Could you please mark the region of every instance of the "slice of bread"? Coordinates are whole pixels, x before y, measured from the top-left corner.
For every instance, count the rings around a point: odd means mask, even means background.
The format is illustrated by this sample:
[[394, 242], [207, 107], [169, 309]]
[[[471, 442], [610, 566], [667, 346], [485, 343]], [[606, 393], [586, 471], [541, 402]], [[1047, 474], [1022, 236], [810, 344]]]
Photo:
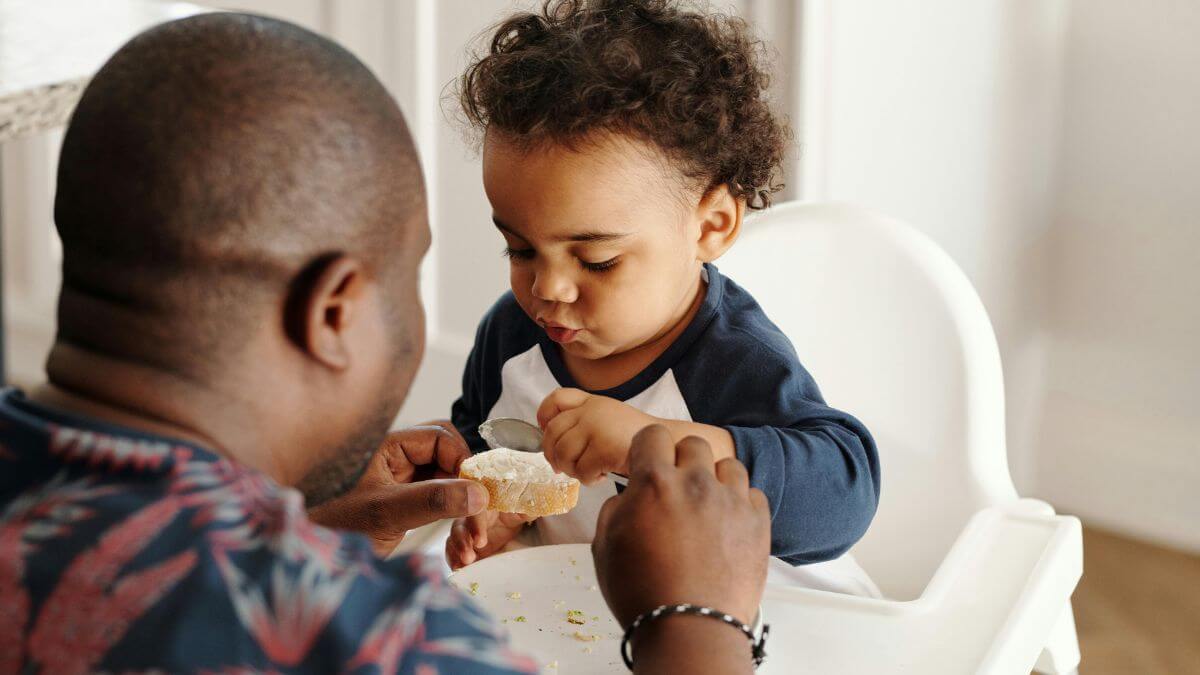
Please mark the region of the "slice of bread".
[[555, 473], [542, 453], [521, 452], [507, 448], [499, 448], [474, 455], [463, 462], [459, 471], [459, 477], [480, 482], [489, 493], [489, 509], [510, 513], [521, 513], [533, 518], [569, 512], [578, 501], [580, 481], [562, 474]]

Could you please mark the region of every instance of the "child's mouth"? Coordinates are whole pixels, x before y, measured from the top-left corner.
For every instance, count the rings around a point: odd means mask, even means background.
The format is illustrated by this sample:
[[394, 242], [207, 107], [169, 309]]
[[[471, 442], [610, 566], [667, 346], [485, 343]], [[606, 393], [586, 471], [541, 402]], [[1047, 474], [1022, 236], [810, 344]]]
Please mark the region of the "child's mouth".
[[572, 342], [580, 331], [579, 329], [572, 329], [560, 326], [546, 325], [544, 327], [550, 339], [559, 344], [564, 344]]

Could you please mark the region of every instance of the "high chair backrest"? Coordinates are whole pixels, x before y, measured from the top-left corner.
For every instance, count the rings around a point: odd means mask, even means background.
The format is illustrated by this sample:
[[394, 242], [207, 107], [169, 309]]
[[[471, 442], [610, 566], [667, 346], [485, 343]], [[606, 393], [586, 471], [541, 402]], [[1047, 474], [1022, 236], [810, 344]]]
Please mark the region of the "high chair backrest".
[[977, 509], [1016, 498], [1007, 465], [1004, 423], [1004, 392], [998, 347], [984, 307], [964, 273], [932, 240], [906, 224], [846, 204], [794, 202], [776, 205], [748, 222], [732, 250], [717, 263], [721, 271], [752, 294], [795, 345], [800, 359], [816, 380], [829, 404], [857, 416], [872, 432], [879, 448], [882, 474], [881, 500], [874, 522], [852, 553], [890, 599], [917, 598], [961, 529]]

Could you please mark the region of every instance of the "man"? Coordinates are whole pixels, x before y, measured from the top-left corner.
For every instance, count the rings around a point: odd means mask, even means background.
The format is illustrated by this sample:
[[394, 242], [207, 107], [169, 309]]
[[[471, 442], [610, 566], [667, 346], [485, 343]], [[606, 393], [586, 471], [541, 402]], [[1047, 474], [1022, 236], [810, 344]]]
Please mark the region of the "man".
[[[482, 510], [487, 495], [471, 482], [449, 479], [467, 452], [459, 437], [437, 425], [384, 436], [407, 392], [424, 347], [416, 270], [429, 242], [420, 166], [401, 113], [376, 79], [350, 53], [291, 24], [242, 15], [213, 14], [166, 24], [138, 36], [115, 54], [87, 87], [67, 130], [60, 159], [55, 215], [64, 253], [57, 339], [47, 363], [48, 384], [27, 396], [11, 389], [0, 395], [0, 672], [246, 671], [521, 672], [539, 665], [508, 649], [491, 622], [417, 558], [380, 559], [411, 526]], [[652, 428], [636, 442], [630, 489], [607, 506], [596, 548], [597, 572], [610, 605], [623, 625], [661, 603], [704, 602], [748, 621], [761, 594], [769, 538], [765, 503], [737, 465], [714, 463], [706, 445], [693, 439], [674, 447]], [[749, 671], [745, 638], [721, 623], [691, 616], [653, 622], [635, 636], [636, 668], [660, 673], [668, 663]], [[318, 522], [368, 532], [370, 540], [313, 524], [300, 493]]]

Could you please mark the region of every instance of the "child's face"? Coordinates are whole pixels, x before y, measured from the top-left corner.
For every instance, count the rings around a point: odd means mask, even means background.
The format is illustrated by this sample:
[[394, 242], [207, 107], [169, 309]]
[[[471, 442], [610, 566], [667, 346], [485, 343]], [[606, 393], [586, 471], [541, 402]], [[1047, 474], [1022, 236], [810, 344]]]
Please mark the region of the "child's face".
[[687, 195], [669, 162], [640, 142], [613, 136], [573, 149], [553, 145], [528, 151], [490, 133], [484, 143], [483, 164], [485, 190], [492, 205], [494, 221], [504, 238], [511, 261], [511, 286], [519, 305], [571, 356], [598, 360], [652, 343], [667, 334], [688, 312], [700, 289], [700, 266], [707, 257], [696, 203]]

